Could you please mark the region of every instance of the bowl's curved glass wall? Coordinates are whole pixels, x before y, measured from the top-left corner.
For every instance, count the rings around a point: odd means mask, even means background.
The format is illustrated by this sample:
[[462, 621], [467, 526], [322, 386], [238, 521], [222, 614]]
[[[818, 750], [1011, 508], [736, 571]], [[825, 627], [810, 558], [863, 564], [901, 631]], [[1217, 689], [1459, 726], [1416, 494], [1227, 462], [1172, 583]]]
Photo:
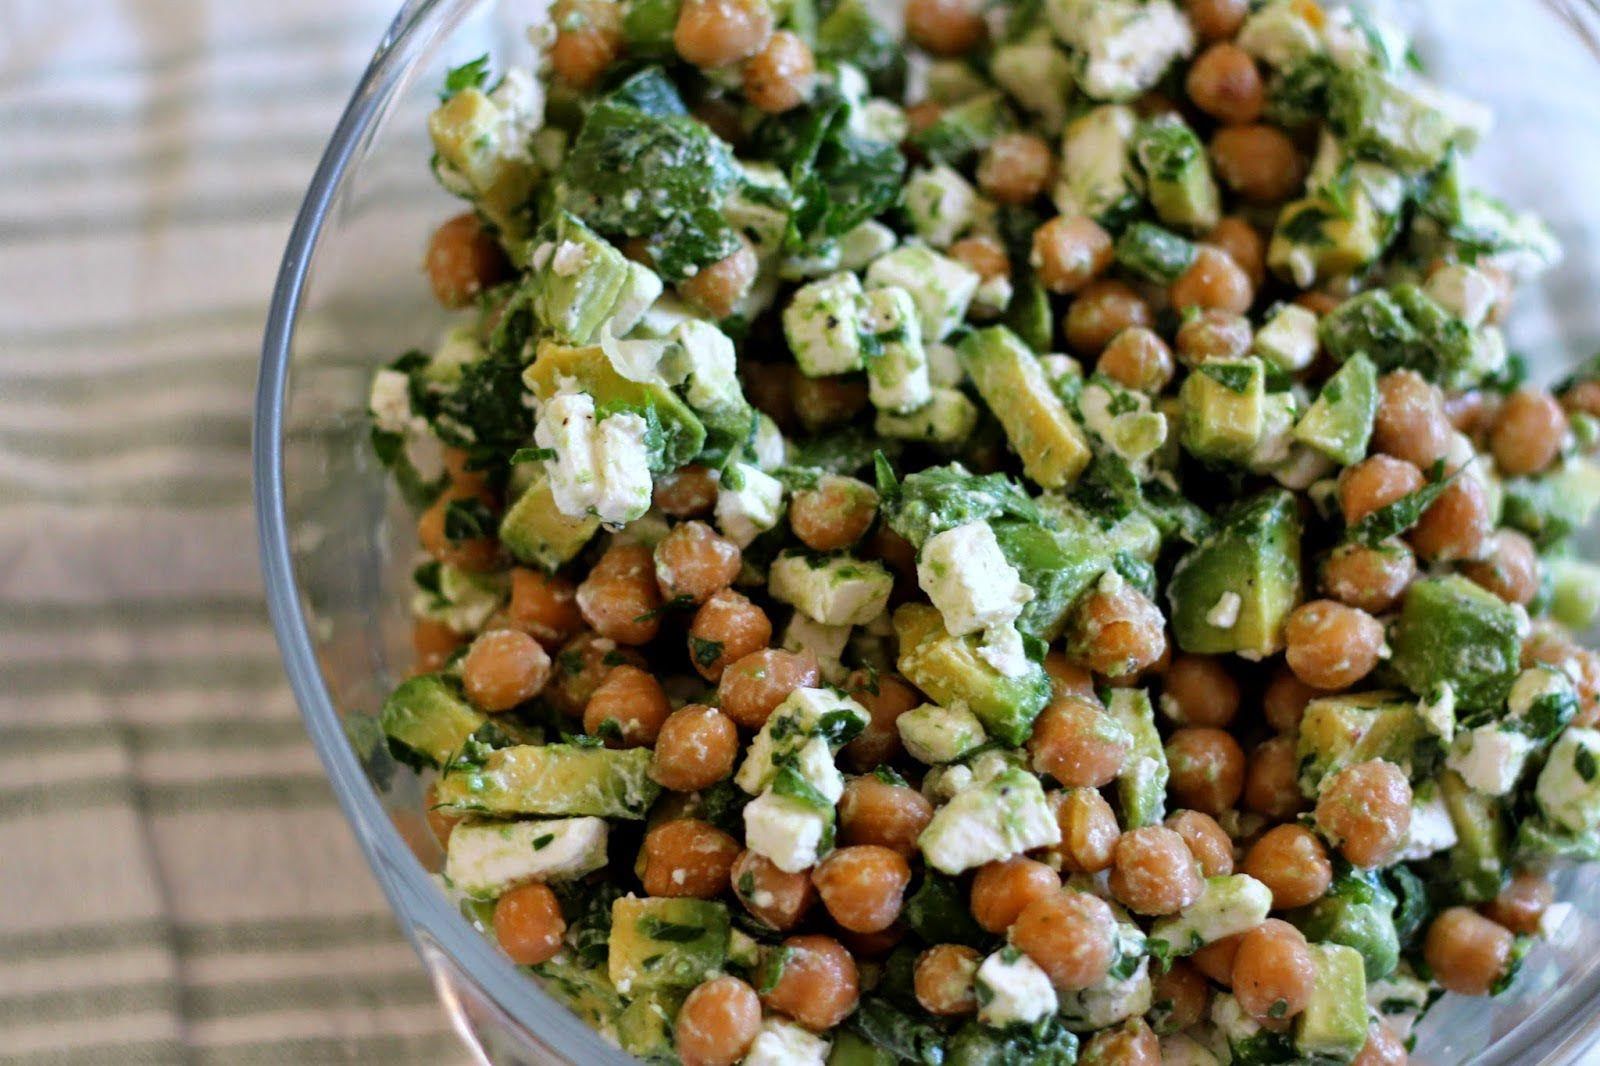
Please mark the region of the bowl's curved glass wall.
[[[446, 68], [490, 51], [498, 61], [527, 61], [531, 51], [523, 30], [542, 11], [543, 2], [416, 2], [397, 21], [331, 145], [290, 243], [267, 337], [257, 436], [258, 490], [269, 591], [292, 681], [342, 801], [381, 882], [439, 984], [442, 998], [463, 1028], [496, 1062], [626, 1062], [540, 992], [459, 917], [429, 879], [424, 864], [438, 855], [421, 819], [417, 779], [383, 755], [369, 717], [408, 662], [407, 580], [414, 541], [411, 518], [394, 498], [368, 448], [365, 397], [371, 371], [409, 347], [429, 345], [444, 325], [419, 269], [420, 250], [433, 225], [460, 207], [431, 182], [423, 121]], [[1556, 3], [1433, 0], [1394, 7], [1420, 34], [1418, 52], [1446, 85], [1495, 105], [1499, 122], [1473, 167], [1511, 201], [1543, 210], [1569, 248], [1568, 258], [1537, 291], [1521, 294], [1510, 336], [1541, 378], [1551, 378], [1600, 347], [1600, 197], [1600, 63]], [[1569, 887], [1576, 907], [1551, 944], [1535, 952], [1513, 994], [1490, 1001], [1447, 1000], [1428, 1017], [1415, 1061], [1427, 1063], [1567, 1061], [1587, 1039], [1588, 1003], [1600, 985], [1600, 954], [1592, 949], [1600, 919], [1600, 875], [1590, 871]], [[1600, 24], [1589, 5], [1565, 0], [1574, 18]]]

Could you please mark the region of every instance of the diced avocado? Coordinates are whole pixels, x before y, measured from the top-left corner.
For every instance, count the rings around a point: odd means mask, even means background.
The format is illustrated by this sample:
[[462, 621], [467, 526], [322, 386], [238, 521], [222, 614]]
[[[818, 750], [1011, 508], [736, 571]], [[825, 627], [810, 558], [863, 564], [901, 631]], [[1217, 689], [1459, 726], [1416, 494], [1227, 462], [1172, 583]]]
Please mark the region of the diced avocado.
[[952, 763], [965, 757], [983, 745], [987, 739], [982, 724], [972, 712], [961, 706], [947, 707], [924, 704], [900, 715], [895, 724], [908, 754], [924, 764], [933, 765]]
[[1353, 870], [1335, 880], [1323, 897], [1314, 903], [1291, 912], [1288, 917], [1312, 943], [1342, 944], [1358, 951], [1363, 961], [1365, 979], [1370, 982], [1383, 979], [1393, 972], [1399, 961], [1400, 943], [1394, 920], [1397, 900], [1374, 872]]
[[1066, 215], [1086, 215], [1106, 225], [1125, 218], [1136, 207], [1141, 182], [1132, 158], [1132, 145], [1139, 121], [1132, 107], [1119, 104], [1106, 104], [1094, 108], [1070, 122], [1064, 132], [1057, 185], [1052, 192], [1052, 200], [1060, 213]]
[[977, 222], [986, 205], [970, 182], [951, 166], [941, 163], [931, 167], [916, 168], [907, 178], [901, 196], [902, 206], [916, 236], [935, 248], [946, 249]]
[[881, 96], [898, 96], [905, 77], [906, 65], [905, 51], [897, 35], [892, 33], [874, 16], [871, 6], [859, 0], [843, 0], [833, 6], [817, 26], [815, 50], [817, 58], [850, 64], [866, 75], [873, 91]]
[[1146, 177], [1148, 198], [1157, 215], [1164, 224], [1193, 233], [1205, 232], [1216, 224], [1220, 215], [1220, 198], [1204, 146], [1194, 131], [1177, 114], [1167, 114], [1142, 122], [1133, 145], [1134, 154]]
[[1404, 84], [1394, 76], [1374, 68], [1362, 66], [1340, 69], [1329, 85], [1330, 124], [1352, 151], [1413, 173], [1438, 166], [1452, 146], [1470, 147], [1478, 135], [1470, 119], [1447, 107], [1439, 92], [1422, 93]]
[[479, 728], [489, 721], [487, 716], [473, 707], [454, 684], [439, 674], [427, 674], [411, 678], [401, 683], [384, 702], [380, 715], [380, 723], [392, 749], [399, 748], [397, 755], [435, 767], [443, 766]]
[[1267, 320], [1256, 332], [1251, 351], [1273, 367], [1291, 373], [1306, 369], [1314, 360], [1318, 350], [1318, 319], [1315, 313], [1296, 304], [1285, 304], [1272, 311]]
[[[537, 323], [565, 344], [580, 345], [592, 342], [604, 323], [611, 325], [616, 336], [627, 332], [661, 292], [662, 284], [654, 274], [630, 261], [570, 213], [562, 212], [542, 230], [530, 256], [530, 272], [524, 286]], [[617, 311], [626, 303], [631, 320], [618, 321]], [[648, 286], [642, 293], [631, 292], [635, 283]]]
[[1550, 579], [1549, 613], [1551, 617], [1572, 630], [1581, 631], [1591, 625], [1600, 611], [1600, 566], [1583, 560], [1566, 558], [1544, 560], [1544, 567]]
[[1023, 583], [1035, 592], [1016, 621], [1018, 630], [1050, 643], [1060, 636], [1080, 595], [1111, 565], [1112, 553], [1103, 532], [1089, 519], [1073, 509], [1071, 522], [1064, 521], [1062, 530], [1051, 529], [1042, 524], [998, 520], [991, 523], [997, 541], [1008, 562], [1016, 568]]
[[1268, 655], [1282, 646], [1281, 629], [1286, 617], [1300, 599], [1300, 524], [1294, 498], [1286, 491], [1272, 489], [1247, 500], [1224, 516], [1216, 527], [1178, 562], [1168, 587], [1174, 634], [1182, 650], [1203, 655], [1236, 652], [1257, 656]]
[[1241, 462], [1248, 460], [1261, 440], [1265, 425], [1265, 367], [1259, 358], [1248, 356], [1210, 359], [1189, 374], [1180, 390], [1183, 412], [1181, 436], [1183, 447], [1199, 459]]
[[532, 480], [502, 518], [499, 529], [499, 539], [518, 561], [552, 570], [573, 559], [599, 529], [599, 518], [590, 514], [576, 519], [562, 514], [555, 505], [543, 464], [533, 464], [537, 469]]
[[1360, 1053], [1368, 1038], [1368, 1019], [1363, 961], [1360, 953], [1352, 948], [1336, 944], [1313, 944], [1311, 948], [1316, 976], [1311, 998], [1294, 1022], [1294, 1046], [1304, 1062], [1318, 1066], [1333, 1066], [1349, 1063]]
[[[860, 733], [870, 719], [868, 712], [856, 701], [834, 689], [822, 688], [799, 688], [790, 692], [771, 714], [752, 740], [734, 781], [745, 791], [754, 795], [771, 784], [782, 765], [793, 763], [812, 780], [813, 787], [821, 787], [835, 801], [844, 784], [831, 764], [832, 754], [842, 745]], [[831, 786], [819, 779], [824, 773], [838, 782]], [[829, 763], [826, 767], [811, 766], [812, 761]], [[821, 748], [813, 746], [812, 741], [821, 741]]]
[[517, 745], [489, 752], [482, 766], [459, 768], [441, 778], [437, 786], [437, 802], [448, 809], [496, 814], [581, 815], [640, 820], [661, 790], [648, 775], [651, 753], [646, 748], [613, 749], [565, 744], [539, 745]]
[[1449, 683], [1458, 707], [1464, 710], [1497, 710], [1502, 706], [1519, 669], [1521, 640], [1518, 613], [1501, 599], [1463, 577], [1456, 575], [1416, 581], [1407, 589], [1399, 617], [1390, 632], [1391, 666], [1410, 690], [1424, 697]]
[[[539, 171], [521, 143], [507, 143], [506, 131], [519, 129], [516, 101], [498, 91], [489, 95], [476, 88], [467, 88], [453, 94], [428, 116], [428, 129], [437, 160], [434, 168], [442, 184], [456, 194], [468, 196], [508, 239], [527, 234], [524, 209], [539, 179]], [[525, 75], [516, 82], [534, 92]]]
[[991, 735], [1011, 746], [1022, 745], [1030, 735], [1033, 722], [1049, 698], [1049, 680], [1036, 663], [1019, 677], [1005, 677], [979, 655], [981, 637], [975, 634], [959, 637], [950, 635], [938, 610], [925, 604], [906, 604], [894, 611], [893, 622], [899, 642], [899, 672], [939, 704], [963, 703], [976, 715]]
[[1123, 769], [1116, 782], [1123, 831], [1159, 824], [1164, 816], [1165, 795], [1169, 774], [1165, 751], [1156, 726], [1154, 710], [1146, 691], [1134, 688], [1118, 688], [1113, 690], [1106, 710], [1128, 733], [1133, 742]]
[[1059, 132], [1066, 120], [1074, 87], [1071, 60], [1052, 40], [1047, 31], [1016, 42], [1002, 44], [995, 48], [990, 58], [990, 72], [995, 82], [1027, 110], [1036, 115], [1046, 130], [1053, 135]]
[[1297, 749], [1300, 788], [1307, 796], [1316, 796], [1325, 778], [1349, 766], [1373, 759], [1383, 759], [1408, 770], [1436, 768], [1441, 752], [1435, 730], [1418, 711], [1417, 703], [1398, 693], [1379, 691], [1322, 697], [1309, 702], [1302, 716]]
[[989, 941], [989, 936], [972, 917], [965, 889], [956, 881], [931, 870], [924, 872], [921, 885], [906, 899], [902, 915], [910, 929], [928, 943], [959, 943], [974, 947], [984, 947]]
[[610, 1032], [624, 1004], [602, 966], [585, 966], [564, 954], [532, 968], [544, 989], [587, 1024], [603, 1032]]
[[1049, 350], [1054, 333], [1053, 315], [1047, 291], [1035, 277], [1017, 281], [1012, 299], [1004, 314], [1003, 323], [1015, 332], [1032, 351]]
[[1114, 249], [1115, 260], [1124, 270], [1154, 284], [1169, 285], [1193, 264], [1197, 254], [1197, 246], [1192, 242], [1160, 226], [1145, 221], [1136, 221], [1128, 226], [1117, 239]]
[[1531, 536], [1540, 547], [1549, 547], [1587, 526], [1600, 506], [1600, 465], [1585, 457], [1572, 457], [1538, 477], [1514, 479], [1505, 484], [1504, 522]]
[[1022, 460], [1025, 474], [1044, 488], [1060, 488], [1073, 483], [1092, 457], [1086, 436], [1049, 383], [1036, 357], [1011, 330], [998, 326], [970, 333], [958, 346], [962, 362], [978, 390], [1003, 427], [1009, 441]]
[[661, 384], [631, 381], [618, 374], [600, 347], [568, 347], [546, 340], [539, 344], [535, 360], [524, 372], [524, 381], [540, 403], [555, 397], [566, 381], [593, 398], [596, 408], [623, 409], [640, 414], [651, 427], [652, 470], [660, 471], [674, 470], [692, 461], [705, 445], [706, 433], [703, 423], [684, 402]]
[[664, 990], [633, 999], [618, 1015], [615, 1022], [618, 1041], [622, 1050], [646, 1063], [662, 1066], [678, 1066], [680, 1061], [676, 1051], [673, 1023], [682, 1001], [681, 990]]
[[890, 469], [880, 466], [878, 489], [885, 519], [892, 530], [919, 549], [934, 535], [973, 522], [1000, 519], [1039, 523], [1046, 521], [1037, 502], [1029, 497], [1015, 481], [1001, 473], [974, 475], [958, 463], [921, 469], [896, 482]]
[[835, 1033], [833, 1044], [827, 1059], [827, 1066], [896, 1066], [901, 1060], [892, 1052], [874, 1045], [853, 1031], [841, 1029]]
[[1451, 314], [1416, 285], [1403, 284], [1384, 289], [1367, 290], [1342, 303], [1320, 320], [1319, 333], [1323, 346], [1336, 361], [1344, 362], [1360, 352], [1371, 358], [1380, 373], [1408, 367], [1447, 387], [1472, 384], [1483, 372], [1476, 367], [1471, 333], [1460, 319]]
[[629, 996], [662, 989], [691, 988], [717, 973], [726, 959], [730, 940], [730, 917], [725, 903], [687, 898], [636, 897], [631, 895], [617, 899], [612, 906], [612, 920], [607, 967], [612, 984], [621, 993]]
[[873, 427], [879, 435], [896, 439], [935, 444], [953, 445], [964, 443], [971, 435], [977, 424], [980, 413], [978, 407], [958, 388], [933, 387], [929, 401], [923, 406], [906, 414], [879, 410]]
[[1274, 1066], [1299, 1062], [1288, 1033], [1280, 1033], [1265, 1029], [1245, 1012], [1232, 993], [1222, 993], [1213, 997], [1210, 1015], [1214, 1031], [1212, 1039], [1220, 1061], [1245, 1066]]
[[928, 866], [953, 877], [968, 869], [1024, 852], [1060, 842], [1060, 828], [1038, 778], [1028, 771], [1012, 768], [961, 790], [937, 811], [917, 841]]
[[[468, 571], [452, 564], [425, 565], [416, 571], [416, 587], [411, 600], [412, 615], [442, 623], [459, 635], [475, 634], [506, 600], [507, 582], [503, 573]], [[427, 581], [422, 580], [423, 575], [430, 575]]]
[[1295, 426], [1295, 439], [1314, 448], [1341, 464], [1352, 465], [1365, 456], [1377, 409], [1377, 373], [1375, 365], [1364, 353], [1358, 352], [1327, 380], [1317, 398]]
[[1322, 192], [1286, 204], [1279, 214], [1268, 245], [1267, 264], [1275, 274], [1306, 288], [1323, 279], [1352, 275], [1377, 261], [1389, 238], [1390, 223], [1364, 191], [1353, 188], [1345, 203], [1336, 203]]
[[1049, 1018], [1033, 1026], [1018, 1025], [1001, 1030], [974, 1020], [961, 1027], [949, 1040], [945, 1066], [1015, 1066], [1021, 1062], [1032, 1066], [1073, 1066], [1078, 1060], [1079, 1039], [1055, 1018]]
[[954, 165], [960, 165], [983, 150], [999, 136], [1015, 127], [1015, 120], [1001, 93], [997, 91], [986, 91], [943, 109], [935, 121], [910, 136], [909, 141], [931, 159]]
[[1148, 943], [1153, 954], [1160, 947], [1172, 956], [1188, 956], [1210, 943], [1254, 928], [1265, 920], [1272, 905], [1272, 892], [1264, 883], [1244, 873], [1206, 878], [1199, 899], [1177, 913], [1156, 920], [1148, 933]]
[[1439, 778], [1440, 789], [1459, 841], [1449, 852], [1448, 862], [1455, 889], [1464, 901], [1484, 902], [1495, 898], [1509, 876], [1510, 836], [1505, 814], [1499, 802], [1493, 798], [1474, 791], [1453, 771], [1445, 771]]
[[630, 56], [649, 58], [667, 58], [673, 55], [673, 36], [682, 0], [626, 0], [623, 4], [623, 37]]

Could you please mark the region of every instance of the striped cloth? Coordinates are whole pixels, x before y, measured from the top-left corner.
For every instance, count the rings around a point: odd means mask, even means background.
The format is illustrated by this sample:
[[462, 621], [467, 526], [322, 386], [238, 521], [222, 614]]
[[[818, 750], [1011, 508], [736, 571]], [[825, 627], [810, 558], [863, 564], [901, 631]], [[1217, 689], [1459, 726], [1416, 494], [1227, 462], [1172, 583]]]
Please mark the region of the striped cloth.
[[0, 426], [0, 1034], [0, 1063], [447, 1063], [466, 1060], [351, 837], [298, 720], [263, 608], [250, 503], [249, 437], [254, 378], [267, 296], [292, 216], [326, 137], [394, 1], [242, 3], [213, 0], [0, 0]]

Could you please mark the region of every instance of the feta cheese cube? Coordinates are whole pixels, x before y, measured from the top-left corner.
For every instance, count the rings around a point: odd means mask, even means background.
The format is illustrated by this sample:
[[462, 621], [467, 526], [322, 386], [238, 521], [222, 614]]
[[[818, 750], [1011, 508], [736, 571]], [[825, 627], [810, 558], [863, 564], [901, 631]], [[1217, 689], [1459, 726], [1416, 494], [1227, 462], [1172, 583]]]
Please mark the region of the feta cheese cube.
[[952, 244], [972, 223], [979, 197], [976, 191], [961, 174], [946, 164], [940, 163], [930, 167], [916, 168], [907, 180], [903, 192], [903, 202], [916, 234], [933, 247], [943, 249]]
[[831, 1046], [829, 1042], [796, 1024], [777, 1017], [768, 1017], [763, 1023], [743, 1060], [743, 1066], [825, 1066]]
[[970, 311], [974, 317], [987, 320], [991, 320], [1001, 315], [1009, 305], [1014, 294], [1014, 288], [1010, 278], [1003, 274], [998, 274], [981, 281], [974, 295]]
[[1318, 319], [1314, 312], [1295, 304], [1288, 304], [1278, 309], [1256, 334], [1252, 351], [1259, 357], [1285, 371], [1294, 372], [1305, 369], [1314, 359], [1318, 349]]
[[1086, 95], [1095, 100], [1128, 101], [1154, 86], [1177, 58], [1193, 53], [1195, 38], [1187, 20], [1169, 0], [1095, 0], [1087, 6], [1087, 17], [1068, 26], [1055, 25], [1059, 35], [1065, 28], [1071, 35], [1063, 38], [1078, 48], [1078, 83]]
[[753, 542], [759, 534], [776, 526], [783, 511], [783, 484], [754, 465], [736, 462], [724, 475], [715, 507], [717, 525], [722, 534], [743, 548]]
[[758, 468], [763, 471], [769, 472], [777, 469], [785, 464], [787, 456], [787, 444], [781, 430], [770, 416], [758, 412], [756, 429], [751, 446]]
[[1456, 733], [1445, 764], [1460, 775], [1469, 787], [1493, 796], [1504, 796], [1514, 788], [1534, 748], [1534, 742], [1523, 734], [1503, 729], [1492, 724]]
[[929, 866], [953, 876], [973, 867], [1060, 842], [1060, 828], [1038, 779], [1023, 769], [1009, 768], [984, 781], [976, 780], [941, 806], [917, 841]]
[[535, 443], [556, 453], [554, 458], [546, 461], [545, 467], [556, 508], [569, 517], [580, 517], [592, 513], [609, 525], [622, 525], [643, 515], [649, 509], [652, 485], [649, 465], [648, 426], [639, 415], [629, 412], [614, 413], [597, 423], [593, 398], [581, 392], [560, 392], [541, 406], [535, 428]]
[[980, 412], [975, 404], [958, 388], [933, 387], [929, 402], [906, 415], [880, 410], [876, 416], [873, 428], [880, 436], [936, 444], [958, 444], [968, 439], [977, 423]]
[[1062, 141], [1060, 175], [1051, 198], [1062, 215], [1084, 215], [1098, 219], [1123, 207], [1141, 191], [1142, 182], [1133, 164], [1132, 141], [1139, 122], [1135, 111], [1124, 105], [1102, 105], [1075, 119], [1067, 127]]
[[799, 873], [816, 864], [831, 824], [827, 816], [802, 800], [778, 794], [769, 788], [745, 806], [743, 813], [746, 847], [764, 856], [786, 873]]
[[603, 523], [617, 527], [645, 515], [651, 505], [653, 482], [649, 466], [648, 425], [641, 416], [631, 413], [618, 413], [599, 421], [595, 451], [600, 490], [594, 504], [594, 511]]
[[878, 562], [860, 560], [844, 554], [822, 557], [790, 550], [784, 552], [769, 566], [768, 591], [775, 599], [795, 607], [814, 621], [828, 625], [862, 625], [868, 623], [885, 609], [893, 584], [893, 576]]
[[835, 626], [818, 623], [797, 610], [786, 626], [781, 644], [783, 650], [799, 653], [810, 651], [818, 662], [823, 679], [831, 684], [840, 684], [849, 672], [840, 660], [854, 627], [848, 625]]
[[801, 371], [811, 377], [842, 374], [861, 370], [864, 365], [861, 343], [860, 310], [861, 283], [853, 273], [837, 273], [806, 285], [797, 290], [782, 315], [785, 337]]
[[[735, 777], [735, 783], [747, 793], [758, 793], [772, 782], [779, 763], [788, 759], [815, 737], [823, 739], [831, 751], [841, 745], [844, 734], [853, 735], [870, 721], [870, 715], [858, 702], [831, 689], [801, 688], [791, 692], [773, 712], [752, 740], [744, 761]], [[816, 766], [816, 752], [808, 756]], [[812, 781], [813, 786], [823, 790], [817, 781]]]
[[925, 353], [928, 363], [930, 382], [936, 388], [955, 388], [963, 383], [967, 376], [958, 352], [952, 345], [941, 343], [925, 344]]
[[681, 323], [673, 330], [672, 337], [682, 355], [686, 386], [684, 396], [690, 406], [700, 411], [719, 412], [744, 408], [746, 404], [737, 376], [737, 359], [733, 341], [712, 323], [697, 319], [692, 319]]
[[893, 286], [875, 289], [862, 298], [862, 330], [872, 341], [863, 345], [867, 370], [870, 400], [877, 409], [894, 413], [910, 412], [925, 406], [933, 396], [915, 301], [905, 290]]
[[978, 655], [1004, 677], [1021, 677], [1032, 669], [1032, 661], [1028, 658], [1020, 631], [1012, 624], [990, 626], [985, 632], [983, 641], [978, 650]]
[[[1153, 985], [1148, 972], [1148, 958], [1141, 958], [1127, 977], [1118, 980], [1109, 976], [1096, 985], [1072, 993], [1064, 998], [1060, 1009], [1067, 1026], [1075, 1031], [1103, 1029], [1150, 1010], [1153, 999]], [[1142, 948], [1142, 935], [1138, 940]]]
[[896, 726], [907, 753], [919, 761], [931, 765], [950, 763], [962, 758], [986, 742], [987, 735], [979, 719], [964, 706], [941, 707], [933, 704], [924, 704], [901, 715], [896, 721]]
[[848, 271], [864, 271], [873, 260], [893, 249], [899, 240], [892, 229], [879, 222], [870, 220], [860, 224], [840, 237], [838, 241], [839, 267]]
[[1270, 0], [1246, 19], [1234, 42], [1253, 58], [1279, 70], [1291, 67], [1304, 58], [1321, 53], [1324, 46], [1318, 27], [1312, 24], [1305, 14], [1306, 6], [1296, 0]]
[[402, 372], [383, 368], [374, 375], [369, 396], [369, 409], [376, 427], [381, 431], [398, 434], [406, 434], [418, 425], [418, 421], [414, 418], [410, 402], [410, 377]]
[[1600, 774], [1596, 771], [1600, 760], [1600, 730], [1570, 726], [1556, 741], [1536, 782], [1535, 798], [1547, 817], [1557, 825], [1575, 832], [1591, 832], [1600, 826]]
[[1007, 946], [987, 957], [979, 967], [974, 978], [979, 994], [979, 1022], [996, 1027], [1032, 1023], [1055, 1012], [1058, 1004], [1057, 995], [1048, 975], [1026, 955], [1016, 948]]
[[1485, 273], [1477, 268], [1463, 264], [1449, 264], [1437, 270], [1427, 279], [1424, 288], [1440, 305], [1463, 320], [1469, 328], [1474, 329], [1483, 324], [1495, 302], [1495, 288]]
[[918, 584], [942, 615], [947, 630], [956, 637], [1013, 622], [1034, 595], [1033, 590], [1021, 581], [1018, 571], [1007, 561], [990, 526], [981, 520], [969, 522], [927, 538], [917, 560]]
[[605, 866], [608, 828], [604, 819], [596, 817], [506, 822], [467, 822], [456, 826], [448, 840], [445, 875], [458, 890], [475, 899], [492, 899], [517, 886], [534, 881], [574, 880]]
[[867, 288], [899, 287], [909, 292], [917, 306], [924, 343], [943, 340], [962, 322], [981, 279], [977, 272], [960, 262], [945, 256], [924, 245], [913, 244], [903, 246], [877, 258], [867, 270], [866, 281]]
[[1272, 891], [1258, 880], [1244, 873], [1206, 878], [1200, 898], [1177, 914], [1158, 919], [1150, 929], [1149, 940], [1164, 942], [1176, 956], [1191, 954], [1207, 944], [1253, 928], [1265, 920], [1272, 905]]
[[1392, 861], [1417, 861], [1454, 846], [1458, 841], [1458, 835], [1441, 791], [1436, 787], [1414, 797], [1410, 826], [1405, 844]]

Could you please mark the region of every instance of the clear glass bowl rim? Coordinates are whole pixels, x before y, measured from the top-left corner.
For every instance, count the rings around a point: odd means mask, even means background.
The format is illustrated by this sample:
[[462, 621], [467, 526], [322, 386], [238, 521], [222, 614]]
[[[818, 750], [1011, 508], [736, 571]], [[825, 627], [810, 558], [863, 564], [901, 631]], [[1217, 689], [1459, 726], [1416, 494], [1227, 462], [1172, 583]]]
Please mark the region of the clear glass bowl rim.
[[[374, 131], [413, 60], [416, 48], [457, 20], [475, 0], [406, 0], [381, 38], [328, 143], [292, 227], [271, 298], [258, 377], [252, 443], [256, 524], [267, 605], [291, 688], [338, 801], [406, 936], [421, 953], [424, 936], [514, 1023], [550, 1051], [571, 1062], [624, 1064], [632, 1061], [549, 996], [461, 917], [411, 852], [376, 795], [343, 730], [339, 714], [324, 683], [301, 605], [292, 556], [284, 486], [283, 431], [294, 331], [315, 250], [344, 179]], [[1473, 1066], [1577, 1062], [1600, 1037], [1600, 1012], [1592, 1009], [1600, 993], [1600, 969], [1587, 977], [1581, 994], [1567, 993], [1558, 1016], [1534, 1015], [1472, 1061]], [[1537, 0], [1582, 39], [1600, 62], [1600, 0]]]

